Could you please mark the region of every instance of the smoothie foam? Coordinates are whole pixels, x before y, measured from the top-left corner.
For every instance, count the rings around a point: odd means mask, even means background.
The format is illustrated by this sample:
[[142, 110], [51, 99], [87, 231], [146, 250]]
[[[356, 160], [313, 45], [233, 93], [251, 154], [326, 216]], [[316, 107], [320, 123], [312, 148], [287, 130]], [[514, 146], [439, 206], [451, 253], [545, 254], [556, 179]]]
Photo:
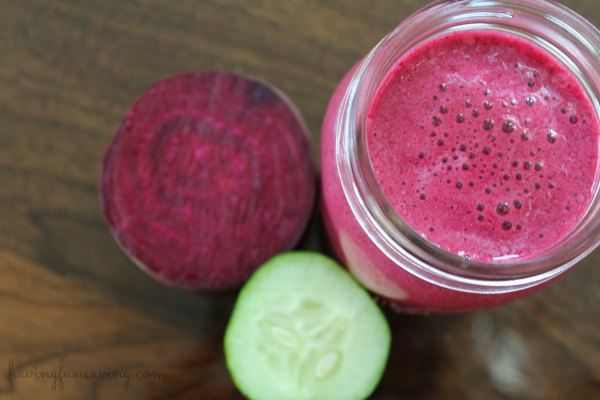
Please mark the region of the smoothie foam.
[[577, 224], [592, 200], [596, 187], [600, 127], [595, 109], [578, 79], [556, 58], [540, 47], [515, 35], [491, 30], [465, 31], [444, 34], [417, 47], [403, 57], [382, 82], [371, 105], [367, 122], [368, 147], [373, 169], [384, 195], [395, 210], [412, 228], [434, 244], [452, 253], [485, 262], [501, 262], [534, 257], [558, 242]]

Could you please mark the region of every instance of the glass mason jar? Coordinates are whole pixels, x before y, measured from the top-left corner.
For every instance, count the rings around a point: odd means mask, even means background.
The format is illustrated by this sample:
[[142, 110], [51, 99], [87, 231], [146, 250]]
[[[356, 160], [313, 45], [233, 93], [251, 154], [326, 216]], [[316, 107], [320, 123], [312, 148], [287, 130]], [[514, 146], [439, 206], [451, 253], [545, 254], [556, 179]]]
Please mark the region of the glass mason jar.
[[457, 30], [472, 29], [500, 30], [524, 38], [545, 50], [566, 66], [580, 82], [595, 110], [596, 116], [600, 114], [598, 99], [600, 92], [600, 32], [582, 17], [560, 4], [544, 0], [444, 0], [434, 2], [409, 17], [390, 33], [344, 77], [331, 98], [322, 128], [322, 190], [325, 224], [334, 249], [340, 259], [363, 285], [401, 311], [425, 313], [467, 311], [495, 306], [523, 297], [557, 280], [600, 243], [600, 201], [597, 171], [592, 202], [575, 227], [557, 244], [531, 258], [513, 261], [485, 262], [467, 259], [443, 250], [429, 242], [415, 231], [396, 214], [382, 193], [375, 177], [367, 146], [366, 123], [367, 113], [379, 86], [401, 57], [419, 44], [439, 35]]

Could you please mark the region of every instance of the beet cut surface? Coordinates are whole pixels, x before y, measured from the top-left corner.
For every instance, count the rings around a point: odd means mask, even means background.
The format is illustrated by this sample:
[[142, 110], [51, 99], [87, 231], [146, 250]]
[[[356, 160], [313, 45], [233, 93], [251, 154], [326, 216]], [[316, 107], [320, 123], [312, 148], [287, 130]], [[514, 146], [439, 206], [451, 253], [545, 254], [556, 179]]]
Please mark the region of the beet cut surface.
[[305, 126], [293, 105], [275, 90], [262, 82], [226, 72], [209, 71], [177, 75], [156, 83], [138, 98], [126, 115], [104, 156], [100, 187], [101, 209], [116, 240], [129, 256], [153, 276], [169, 284], [190, 289], [223, 289], [238, 286], [261, 264], [274, 255], [294, 247], [304, 230], [314, 204], [315, 178]]

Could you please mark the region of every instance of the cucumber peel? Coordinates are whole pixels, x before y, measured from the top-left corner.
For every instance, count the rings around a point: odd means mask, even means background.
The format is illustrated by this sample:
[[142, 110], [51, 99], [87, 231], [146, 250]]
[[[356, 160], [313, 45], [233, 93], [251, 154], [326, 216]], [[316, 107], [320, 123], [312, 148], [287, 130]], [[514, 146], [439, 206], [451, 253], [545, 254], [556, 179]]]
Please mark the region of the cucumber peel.
[[391, 338], [389, 326], [382, 312], [367, 292], [351, 277], [349, 273], [328, 257], [313, 252], [287, 252], [274, 257], [257, 270], [241, 290], [225, 334], [224, 347], [228, 369], [238, 389], [252, 400], [311, 400], [341, 400], [364, 399], [373, 391], [381, 378], [388, 357]]

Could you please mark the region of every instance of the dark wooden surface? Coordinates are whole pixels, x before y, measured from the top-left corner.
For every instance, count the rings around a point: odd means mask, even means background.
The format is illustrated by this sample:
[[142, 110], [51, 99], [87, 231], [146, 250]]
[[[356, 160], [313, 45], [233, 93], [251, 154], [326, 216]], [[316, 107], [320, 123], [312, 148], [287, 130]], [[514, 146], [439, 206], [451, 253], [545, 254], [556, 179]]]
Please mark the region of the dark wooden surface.
[[[234, 1], [90, 1], [0, 0], [0, 399], [241, 399], [227, 372], [222, 351], [222, 336], [237, 293], [196, 294], [163, 287], [135, 267], [116, 246], [99, 214], [97, 184], [102, 153], [132, 100], [154, 81], [177, 72], [219, 68], [257, 76], [280, 87], [298, 104], [308, 123], [317, 155], [320, 126], [329, 96], [344, 72], [400, 20], [424, 4], [425, 0]], [[388, 314], [393, 330], [393, 349], [387, 370], [372, 399], [600, 399], [600, 252], [595, 252], [559, 283], [530, 298], [497, 309], [463, 315], [425, 317]], [[114, 378], [64, 378], [61, 384], [43, 375], [58, 370], [62, 363], [63, 373], [126, 372], [134, 374], [128, 381], [124, 375]], [[600, 26], [600, 8], [592, 1], [576, 0], [565, 2]], [[302, 248], [323, 249], [320, 221], [316, 217]], [[135, 374], [146, 370], [160, 373], [147, 380]]]

